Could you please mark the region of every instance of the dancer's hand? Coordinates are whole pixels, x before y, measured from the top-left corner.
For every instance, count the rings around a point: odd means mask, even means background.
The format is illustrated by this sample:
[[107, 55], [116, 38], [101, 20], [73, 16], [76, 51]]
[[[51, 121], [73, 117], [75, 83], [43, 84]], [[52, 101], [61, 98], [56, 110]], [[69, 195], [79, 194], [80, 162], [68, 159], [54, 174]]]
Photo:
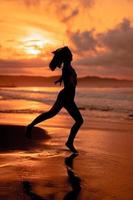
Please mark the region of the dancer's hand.
[[60, 86], [62, 84], [62, 80], [60, 79], [54, 82], [55, 84], [60, 83]]

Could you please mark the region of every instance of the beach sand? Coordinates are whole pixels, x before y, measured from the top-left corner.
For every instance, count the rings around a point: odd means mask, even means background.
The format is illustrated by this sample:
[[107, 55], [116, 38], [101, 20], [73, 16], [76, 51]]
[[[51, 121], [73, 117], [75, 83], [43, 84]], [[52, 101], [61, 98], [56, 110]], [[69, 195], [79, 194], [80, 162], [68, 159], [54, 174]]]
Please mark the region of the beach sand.
[[106, 121], [104, 122], [91, 120], [88, 127], [84, 126], [80, 130], [75, 142], [75, 144], [79, 151], [79, 155], [75, 156], [71, 154], [64, 145], [69, 133], [69, 127], [65, 126], [66, 120], [62, 117], [62, 127], [58, 125], [59, 116], [54, 121], [40, 124], [40, 128], [34, 128], [33, 133], [33, 138], [29, 141], [25, 136], [25, 127], [27, 120], [31, 121], [31, 116], [25, 116], [25, 122], [18, 124], [16, 123], [20, 116], [16, 114], [13, 119], [8, 125], [4, 121], [0, 126], [0, 200], [42, 200], [40, 199], [49, 200], [97, 200], [133, 200], [133, 158], [132, 154], [133, 150], [133, 124], [131, 120], [126, 124]]

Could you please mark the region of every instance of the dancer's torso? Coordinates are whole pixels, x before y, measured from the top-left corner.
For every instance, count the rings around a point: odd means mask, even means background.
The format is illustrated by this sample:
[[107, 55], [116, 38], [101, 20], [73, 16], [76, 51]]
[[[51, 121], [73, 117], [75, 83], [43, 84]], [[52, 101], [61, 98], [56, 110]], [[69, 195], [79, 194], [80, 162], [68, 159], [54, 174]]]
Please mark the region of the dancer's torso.
[[64, 89], [62, 90], [63, 94], [64, 92], [65, 98], [68, 102], [68, 100], [71, 100], [69, 101], [74, 100], [76, 86], [77, 84], [77, 75], [74, 69], [70, 66], [68, 67], [64, 67], [62, 70], [62, 76], [64, 85]]
[[72, 90], [70, 89], [75, 89], [77, 84], [77, 75], [74, 69], [70, 66], [68, 67], [64, 67], [62, 70], [62, 76], [64, 84], [64, 88], [67, 89]]

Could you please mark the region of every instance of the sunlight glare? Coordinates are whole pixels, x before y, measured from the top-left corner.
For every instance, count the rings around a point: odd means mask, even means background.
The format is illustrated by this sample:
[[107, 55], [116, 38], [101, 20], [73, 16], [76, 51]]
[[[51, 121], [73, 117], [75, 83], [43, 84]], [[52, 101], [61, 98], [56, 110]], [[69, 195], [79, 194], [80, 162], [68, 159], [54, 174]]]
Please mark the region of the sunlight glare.
[[52, 40], [47, 37], [42, 35], [39, 33], [35, 33], [27, 36], [23, 39], [24, 49], [25, 53], [32, 56], [36, 56], [40, 55], [44, 48], [45, 47], [49, 45], [50, 44], [52, 44]]

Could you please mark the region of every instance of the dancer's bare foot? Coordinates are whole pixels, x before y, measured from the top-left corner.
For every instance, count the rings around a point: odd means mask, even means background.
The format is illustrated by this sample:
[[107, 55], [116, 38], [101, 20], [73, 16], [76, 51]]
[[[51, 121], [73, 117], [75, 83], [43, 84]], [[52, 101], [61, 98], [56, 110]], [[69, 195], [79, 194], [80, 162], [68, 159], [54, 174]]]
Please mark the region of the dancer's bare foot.
[[65, 144], [73, 153], [78, 154], [78, 152], [72, 143], [66, 142]]
[[32, 138], [32, 134], [31, 134], [33, 126], [30, 124], [29, 124], [26, 129], [26, 134], [25, 134], [28, 139], [31, 139]]

